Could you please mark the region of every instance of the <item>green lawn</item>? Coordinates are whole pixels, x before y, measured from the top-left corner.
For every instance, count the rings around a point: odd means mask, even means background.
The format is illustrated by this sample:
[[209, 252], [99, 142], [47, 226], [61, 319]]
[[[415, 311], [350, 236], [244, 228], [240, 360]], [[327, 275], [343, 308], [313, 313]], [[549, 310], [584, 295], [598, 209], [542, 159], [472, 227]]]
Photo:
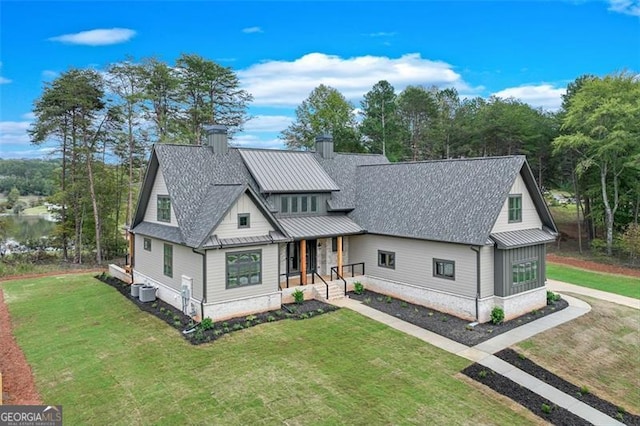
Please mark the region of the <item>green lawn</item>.
[[35, 207], [27, 208], [21, 212], [22, 215], [46, 215], [48, 212], [47, 207], [43, 205]]
[[628, 277], [617, 275], [599, 273], [548, 262], [546, 266], [547, 268], [547, 278], [583, 286], [586, 287], [618, 294], [629, 297], [640, 299], [640, 279], [632, 277]]
[[63, 404], [66, 424], [328, 424], [527, 424], [540, 420], [520, 408], [515, 411], [491, 393], [463, 381], [458, 374], [469, 362], [345, 309], [303, 321], [287, 320], [265, 324], [235, 333], [214, 343], [193, 347], [160, 320], [140, 311], [112, 288], [86, 275], [74, 275], [1, 283], [14, 325], [16, 337], [33, 369], [38, 388], [46, 404]]

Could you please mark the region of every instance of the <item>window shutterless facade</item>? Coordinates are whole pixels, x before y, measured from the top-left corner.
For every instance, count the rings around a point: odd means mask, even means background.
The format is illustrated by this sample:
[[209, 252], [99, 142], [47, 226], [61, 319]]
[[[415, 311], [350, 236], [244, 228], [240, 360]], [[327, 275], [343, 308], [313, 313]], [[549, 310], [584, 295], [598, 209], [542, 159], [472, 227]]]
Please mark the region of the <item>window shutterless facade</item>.
[[239, 229], [246, 228], [250, 228], [250, 214], [248, 213], [240, 213], [237, 218], [238, 222], [238, 227]]
[[301, 198], [301, 212], [307, 212], [308, 208], [308, 197], [304, 196], [302, 197]]
[[292, 197], [291, 198], [291, 213], [297, 213], [298, 211], [298, 197], [294, 197], [296, 196]]
[[311, 196], [310, 199], [311, 208], [311, 212], [317, 212], [317, 196]]
[[437, 259], [433, 258], [433, 276], [446, 279], [455, 280], [455, 262], [450, 260]]
[[226, 253], [226, 288], [229, 289], [245, 286], [261, 284], [262, 273], [261, 269], [261, 250], [255, 250], [251, 251]]
[[537, 281], [538, 275], [538, 260], [530, 260], [512, 264], [512, 277], [513, 285], [517, 285]]
[[522, 195], [510, 195], [508, 203], [509, 203], [508, 208], [509, 212], [508, 213], [508, 218], [510, 223], [515, 222], [522, 222]]
[[157, 195], [157, 220], [161, 222], [171, 222], [171, 204], [169, 196], [165, 195]]
[[391, 269], [395, 269], [395, 253], [393, 252], [378, 250], [378, 266]]
[[172, 266], [173, 262], [173, 246], [169, 244], [164, 244], [164, 269], [163, 271], [165, 276], [172, 277], [173, 275], [173, 270]]
[[282, 196], [281, 199], [281, 204], [280, 213], [287, 213], [288, 211], [288, 197]]
[[152, 249], [152, 243], [150, 238], [144, 238], [143, 242], [144, 250], [149, 251], [153, 250]]

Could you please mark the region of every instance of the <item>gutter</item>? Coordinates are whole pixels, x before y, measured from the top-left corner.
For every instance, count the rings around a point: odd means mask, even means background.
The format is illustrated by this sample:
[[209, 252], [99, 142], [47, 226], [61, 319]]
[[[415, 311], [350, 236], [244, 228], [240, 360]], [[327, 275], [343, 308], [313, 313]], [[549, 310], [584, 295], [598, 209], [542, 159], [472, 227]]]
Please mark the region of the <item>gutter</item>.
[[207, 280], [206, 257], [206, 251], [201, 251], [194, 249], [192, 249], [193, 252], [202, 256], [202, 297], [200, 302], [201, 308], [201, 320], [204, 319], [204, 304], [206, 300], [206, 291], [207, 285], [206, 287]]
[[479, 323], [479, 301], [481, 294], [481, 265], [480, 260], [481, 246], [471, 246], [470, 249], [476, 252], [477, 285], [477, 289], [475, 300], [475, 321]]

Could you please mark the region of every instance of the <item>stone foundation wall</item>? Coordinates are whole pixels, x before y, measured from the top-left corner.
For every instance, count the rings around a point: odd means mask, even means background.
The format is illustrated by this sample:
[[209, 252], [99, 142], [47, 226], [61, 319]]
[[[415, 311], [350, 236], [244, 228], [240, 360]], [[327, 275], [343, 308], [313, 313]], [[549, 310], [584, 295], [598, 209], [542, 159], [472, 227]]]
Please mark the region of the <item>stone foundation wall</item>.
[[204, 305], [204, 317], [209, 317], [216, 321], [224, 320], [235, 317], [242, 316], [273, 310], [280, 309], [281, 305], [282, 296], [280, 292], [275, 292], [270, 294], [233, 300], [226, 301], [218, 303], [208, 303]]
[[[182, 298], [180, 292], [149, 277], [134, 270], [134, 283], [140, 283], [153, 286], [157, 288], [156, 297], [171, 305], [180, 310], [182, 310]], [[201, 308], [200, 301], [193, 298], [191, 298], [189, 303], [188, 314], [194, 312], [196, 313], [192, 316], [200, 318], [201, 312]]]

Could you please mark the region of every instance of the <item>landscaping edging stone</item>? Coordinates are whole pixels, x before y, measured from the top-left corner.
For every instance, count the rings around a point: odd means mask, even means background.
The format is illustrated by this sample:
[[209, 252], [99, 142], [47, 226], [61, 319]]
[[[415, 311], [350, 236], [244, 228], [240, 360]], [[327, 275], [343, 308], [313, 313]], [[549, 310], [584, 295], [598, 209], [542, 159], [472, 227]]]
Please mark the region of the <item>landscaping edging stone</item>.
[[571, 383], [540, 366], [512, 349], [507, 348], [495, 354], [495, 356], [513, 365], [534, 377], [573, 397], [623, 423], [632, 426], [640, 426], [640, 416], [628, 413], [616, 405], [604, 400], [589, 392], [583, 393], [581, 388]]
[[404, 301], [365, 289], [361, 295], [352, 291], [347, 293], [349, 298], [360, 301], [368, 306], [445, 337], [468, 346], [474, 346], [510, 330], [566, 308], [569, 304], [562, 298], [553, 304], [497, 325], [490, 323], [479, 324], [474, 327], [469, 327], [469, 321], [429, 308]]
[[[159, 299], [152, 302], [140, 302], [137, 298], [130, 296], [130, 285], [104, 273], [95, 277], [99, 280], [114, 288], [141, 310], [150, 313], [181, 332], [180, 334], [190, 343], [195, 345], [214, 341], [227, 334], [264, 323], [287, 319], [305, 319], [340, 309], [338, 307], [316, 300], [308, 300], [300, 304], [283, 304], [282, 309], [249, 315], [212, 323], [212, 328], [206, 329], [194, 322], [190, 317], [171, 305]], [[193, 328], [193, 332], [187, 333], [183, 331]]]
[[[564, 408], [556, 406], [545, 398], [511, 380], [487, 367], [475, 363], [461, 371], [464, 374], [474, 380], [487, 386], [497, 392], [515, 401], [546, 421], [559, 426], [574, 426], [591, 425], [591, 423], [569, 411]], [[548, 407], [550, 412], [545, 412], [543, 407]]]

